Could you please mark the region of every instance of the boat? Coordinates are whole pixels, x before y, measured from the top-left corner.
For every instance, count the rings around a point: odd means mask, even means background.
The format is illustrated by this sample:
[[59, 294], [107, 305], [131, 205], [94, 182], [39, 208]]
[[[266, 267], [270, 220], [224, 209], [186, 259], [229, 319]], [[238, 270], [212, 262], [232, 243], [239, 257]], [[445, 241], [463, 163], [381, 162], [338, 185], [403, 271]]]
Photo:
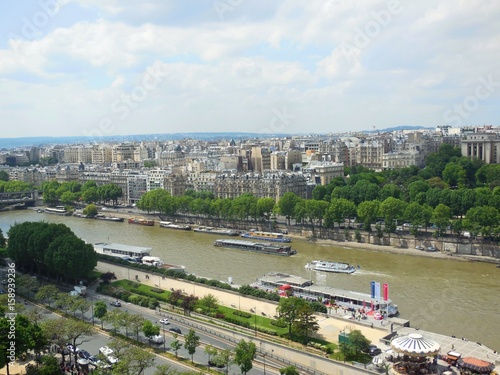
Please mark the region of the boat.
[[160, 227], [165, 228], [181, 230], [191, 230], [191, 226], [182, 224], [176, 224], [171, 222], [165, 221], [160, 221]]
[[87, 215], [85, 215], [82, 213], [75, 212], [74, 214], [73, 212], [73, 216], [79, 218], [92, 219], [92, 217]]
[[101, 254], [122, 258], [122, 259], [140, 261], [144, 257], [150, 255], [152, 248], [146, 247], [142, 247], [126, 245], [114, 243], [97, 243], [93, 245], [95, 252]]
[[142, 264], [154, 266], [158, 268], [162, 268], [165, 269], [178, 271], [183, 272], [185, 272], [185, 266], [173, 265], [164, 263], [159, 257], [148, 256], [144, 256], [141, 260]]
[[123, 222], [124, 220], [124, 218], [116, 217], [106, 216], [102, 214], [96, 214], [98, 215], [94, 216], [94, 219], [99, 220], [104, 220], [118, 222]]
[[192, 230], [195, 232], [213, 234], [229, 236], [235, 236], [239, 235], [239, 232], [235, 230], [222, 228], [218, 228], [202, 226], [197, 227]]
[[335, 288], [323, 285], [313, 285], [312, 280], [298, 276], [277, 272], [272, 272], [256, 279], [258, 280], [250, 285], [255, 288], [268, 291], [274, 291], [285, 297], [290, 295], [308, 300], [319, 301], [327, 305], [335, 305], [348, 308], [374, 310], [372, 311], [386, 312], [389, 317], [399, 315], [398, 306], [393, 303], [391, 299], [383, 300], [372, 298], [370, 294]]
[[246, 238], [276, 242], [290, 243], [292, 238], [284, 236], [282, 233], [267, 232], [261, 231], [252, 230], [241, 234], [241, 237]]
[[319, 260], [315, 260], [310, 263], [306, 264], [305, 268], [310, 270], [319, 271], [329, 272], [342, 273], [350, 274], [356, 272], [356, 267], [347, 263], [339, 262], [335, 262]]
[[44, 211], [45, 213], [54, 214], [65, 216], [67, 216], [71, 214], [69, 211], [64, 208], [64, 206], [56, 206], [55, 208], [47, 207]]
[[235, 248], [243, 250], [275, 255], [288, 256], [296, 254], [296, 250], [292, 249], [291, 246], [280, 245], [276, 245], [269, 243], [264, 243], [247, 241], [239, 240], [229, 240], [219, 239], [214, 242], [214, 246], [221, 247], [231, 248]]
[[129, 224], [135, 224], [149, 226], [154, 226], [154, 220], [151, 220], [139, 218], [129, 218], [128, 221]]

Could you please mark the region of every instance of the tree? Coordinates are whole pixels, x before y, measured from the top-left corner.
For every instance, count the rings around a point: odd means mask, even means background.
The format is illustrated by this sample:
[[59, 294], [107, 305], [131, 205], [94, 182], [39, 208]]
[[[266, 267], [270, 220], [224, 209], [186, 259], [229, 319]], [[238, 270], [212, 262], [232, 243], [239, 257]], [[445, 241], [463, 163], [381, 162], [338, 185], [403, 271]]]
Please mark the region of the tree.
[[0, 181], [7, 181], [5, 182], [9, 181], [9, 175], [7, 171], [3, 170], [1, 170], [0, 173]]
[[72, 344], [75, 351], [74, 354], [76, 360], [76, 348], [82, 344], [82, 343], [90, 341], [90, 339], [95, 333], [94, 327], [87, 323], [80, 320], [72, 319], [65, 319], [64, 322], [65, 327], [64, 332], [64, 336], [67, 342]]
[[184, 339], [184, 349], [186, 349], [191, 356], [191, 362], [193, 362], [193, 357], [196, 352], [196, 348], [200, 345], [200, 336], [196, 335], [196, 333], [194, 329], [190, 329], [188, 333]]
[[380, 202], [377, 199], [372, 201], [365, 201], [360, 203], [357, 208], [357, 214], [359, 218], [363, 223], [365, 231], [371, 232], [371, 224], [375, 222], [379, 211]]
[[114, 366], [113, 370], [113, 374], [128, 375], [136, 375], [143, 374], [145, 369], [154, 366], [155, 359], [155, 355], [136, 346], [125, 343], [123, 348], [122, 346], [119, 354], [111, 342], [109, 346], [113, 349], [115, 354], [119, 360]]
[[402, 200], [391, 197], [389, 197], [381, 203], [380, 208], [380, 212], [385, 219], [385, 228], [388, 233], [392, 232], [396, 229], [396, 225], [395, 220], [402, 218], [407, 204]]
[[252, 363], [256, 355], [256, 345], [251, 341], [246, 341], [243, 339], [238, 342], [235, 348], [235, 356], [234, 360], [236, 364], [240, 367], [242, 374], [245, 374], [253, 368], [253, 364]]
[[295, 366], [291, 365], [284, 368], [279, 369], [280, 374], [283, 375], [299, 375], [299, 372]]
[[229, 349], [224, 349], [220, 351], [213, 357], [213, 363], [217, 366], [225, 366], [226, 369], [225, 372], [227, 375], [229, 371], [229, 366], [233, 363], [234, 357], [234, 353]]
[[196, 335], [195, 331], [191, 328], [188, 333], [185, 337], [184, 348], [189, 351], [188, 352], [191, 356], [191, 362], [193, 362], [193, 357], [197, 347], [200, 345], [200, 337]]
[[84, 317], [84, 315], [91, 307], [91, 303], [84, 298], [80, 297], [78, 297], [75, 302], [77, 310], [81, 312], [81, 316], [83, 320]]
[[174, 352], [176, 357], [178, 356], [178, 350], [182, 347], [182, 343], [178, 340], [178, 335], [176, 334], [173, 335], [174, 340], [171, 342], [170, 346]]
[[357, 355], [360, 351], [365, 350], [368, 348], [371, 342], [362, 334], [360, 330], [354, 330], [350, 332], [349, 337], [349, 346], [353, 349], [356, 354]]
[[94, 217], [96, 216], [98, 212], [97, 208], [95, 204], [90, 204], [86, 206], [83, 211], [83, 215], [87, 216], [88, 217]]
[[272, 198], [259, 198], [257, 201], [257, 213], [258, 217], [264, 218], [268, 223], [273, 212], [275, 205], [275, 200]]
[[311, 305], [307, 303], [305, 303], [298, 307], [297, 315], [297, 319], [293, 322], [294, 329], [299, 335], [303, 336], [305, 341], [310, 332], [317, 332], [320, 328], [315, 316], [315, 312]]
[[[37, 353], [41, 351], [46, 342], [46, 340], [41, 327], [36, 324], [30, 322], [26, 316], [19, 314], [13, 319], [15, 319], [14, 323], [15, 331], [12, 330], [10, 318], [4, 317], [0, 318], [0, 368], [4, 366], [18, 358], [22, 355], [26, 354], [30, 349]], [[11, 354], [11, 347], [15, 348], [14, 349]], [[11, 332], [15, 332], [14, 336]]]
[[210, 294], [208, 294], [202, 298], [198, 301], [198, 305], [202, 308], [207, 311], [207, 315], [211, 315], [212, 310], [217, 310], [219, 301], [218, 300], [214, 295]]
[[291, 336], [293, 323], [298, 319], [300, 307], [306, 303], [306, 301], [302, 299], [295, 297], [290, 297], [288, 298], [284, 298], [280, 299], [279, 304], [277, 308], [277, 312], [280, 320], [288, 325], [288, 334], [290, 338]]
[[0, 229], [0, 248], [5, 248], [6, 246], [6, 240], [3, 233], [2, 229]]
[[434, 210], [432, 216], [432, 221], [437, 229], [437, 235], [443, 236], [448, 226], [450, 225], [451, 211], [449, 207], [443, 204], [439, 204]]
[[105, 302], [101, 301], [97, 301], [94, 306], [94, 317], [101, 320], [101, 328], [103, 328], [103, 318], [106, 316], [107, 312], [107, 306]]
[[153, 375], [181, 375], [181, 372], [175, 369], [171, 368], [171, 366], [169, 365], [158, 365]]
[[146, 337], [149, 337], [159, 335], [160, 331], [160, 327], [149, 320], [145, 319], [142, 326], [142, 331]]
[[204, 353], [208, 355], [208, 363], [210, 367], [211, 363], [211, 357], [217, 355], [218, 351], [215, 347], [209, 344], [209, 345], [206, 346], [204, 350]]
[[279, 213], [280, 211], [281, 215], [285, 216], [288, 222], [288, 225], [290, 225], [290, 220], [294, 215], [295, 211], [295, 207], [298, 202], [300, 198], [298, 196], [291, 192], [287, 192], [279, 199], [278, 203]]
[[466, 171], [460, 165], [453, 163], [448, 163], [444, 169], [442, 173], [442, 180], [451, 186], [457, 186], [462, 187], [465, 185], [466, 177]]
[[130, 329], [136, 336], [136, 339], [138, 342], [139, 338], [139, 333], [143, 327], [143, 325], [146, 319], [141, 315], [139, 314], [131, 314], [127, 322]]
[[59, 293], [59, 289], [54, 285], [50, 284], [49, 285], [45, 285], [40, 287], [38, 291], [35, 295], [35, 299], [42, 301], [46, 301], [50, 308], [51, 302], [55, 300]]

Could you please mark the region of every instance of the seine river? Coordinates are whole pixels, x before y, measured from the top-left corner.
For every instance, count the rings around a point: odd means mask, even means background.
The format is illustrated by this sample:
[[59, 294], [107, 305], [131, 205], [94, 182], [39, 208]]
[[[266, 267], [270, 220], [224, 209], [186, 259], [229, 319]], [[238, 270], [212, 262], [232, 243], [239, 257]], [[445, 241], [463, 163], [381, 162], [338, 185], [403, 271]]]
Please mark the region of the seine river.
[[[11, 225], [25, 221], [45, 221], [67, 224], [77, 236], [90, 243], [103, 242], [112, 242], [130, 245], [152, 247], [152, 255], [160, 257], [166, 263], [184, 265], [188, 273], [226, 281], [230, 276], [235, 284], [248, 284], [267, 272], [278, 271], [312, 278], [316, 283], [349, 290], [370, 293], [370, 280], [389, 284], [390, 297], [399, 307], [402, 318], [411, 320], [411, 326], [448, 335], [453, 335], [482, 343], [495, 350], [500, 351], [500, 269], [489, 263], [455, 261], [451, 259], [439, 259], [352, 249], [294, 240], [293, 246], [299, 253], [291, 257], [280, 257], [215, 247], [212, 242], [219, 237], [212, 235], [154, 227], [143, 226], [59, 216], [28, 211], [0, 212], [0, 227], [6, 235]], [[349, 275], [310, 272], [304, 268], [306, 263], [316, 259], [324, 259], [347, 262], [362, 267], [356, 273]]]

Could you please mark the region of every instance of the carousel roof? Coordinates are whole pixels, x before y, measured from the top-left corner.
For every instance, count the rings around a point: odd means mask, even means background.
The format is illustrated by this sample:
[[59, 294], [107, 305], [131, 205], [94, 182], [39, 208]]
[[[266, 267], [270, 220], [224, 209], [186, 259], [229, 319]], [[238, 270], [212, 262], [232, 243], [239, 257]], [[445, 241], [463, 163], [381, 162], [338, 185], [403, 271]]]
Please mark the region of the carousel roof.
[[440, 349], [440, 345], [436, 342], [430, 339], [426, 339], [421, 334], [412, 333], [407, 336], [398, 337], [391, 341], [391, 347], [396, 351], [407, 355], [414, 356], [431, 356], [439, 353]]
[[458, 363], [465, 368], [467, 368], [479, 373], [490, 373], [495, 368], [494, 364], [477, 358], [471, 357], [466, 357], [459, 360]]

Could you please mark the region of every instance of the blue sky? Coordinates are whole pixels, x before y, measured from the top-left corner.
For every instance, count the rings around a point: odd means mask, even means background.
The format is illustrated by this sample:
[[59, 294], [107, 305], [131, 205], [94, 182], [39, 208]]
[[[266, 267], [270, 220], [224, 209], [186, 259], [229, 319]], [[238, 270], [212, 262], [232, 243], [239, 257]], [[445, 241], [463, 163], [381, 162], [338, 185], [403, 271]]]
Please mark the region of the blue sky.
[[500, 90], [500, 3], [493, 0], [421, 0], [417, 2], [398, 0], [253, 0], [5, 0], [0, 3], [0, 105], [1, 137], [106, 135], [211, 131], [233, 131], [307, 133], [345, 132], [403, 125], [498, 125]]

